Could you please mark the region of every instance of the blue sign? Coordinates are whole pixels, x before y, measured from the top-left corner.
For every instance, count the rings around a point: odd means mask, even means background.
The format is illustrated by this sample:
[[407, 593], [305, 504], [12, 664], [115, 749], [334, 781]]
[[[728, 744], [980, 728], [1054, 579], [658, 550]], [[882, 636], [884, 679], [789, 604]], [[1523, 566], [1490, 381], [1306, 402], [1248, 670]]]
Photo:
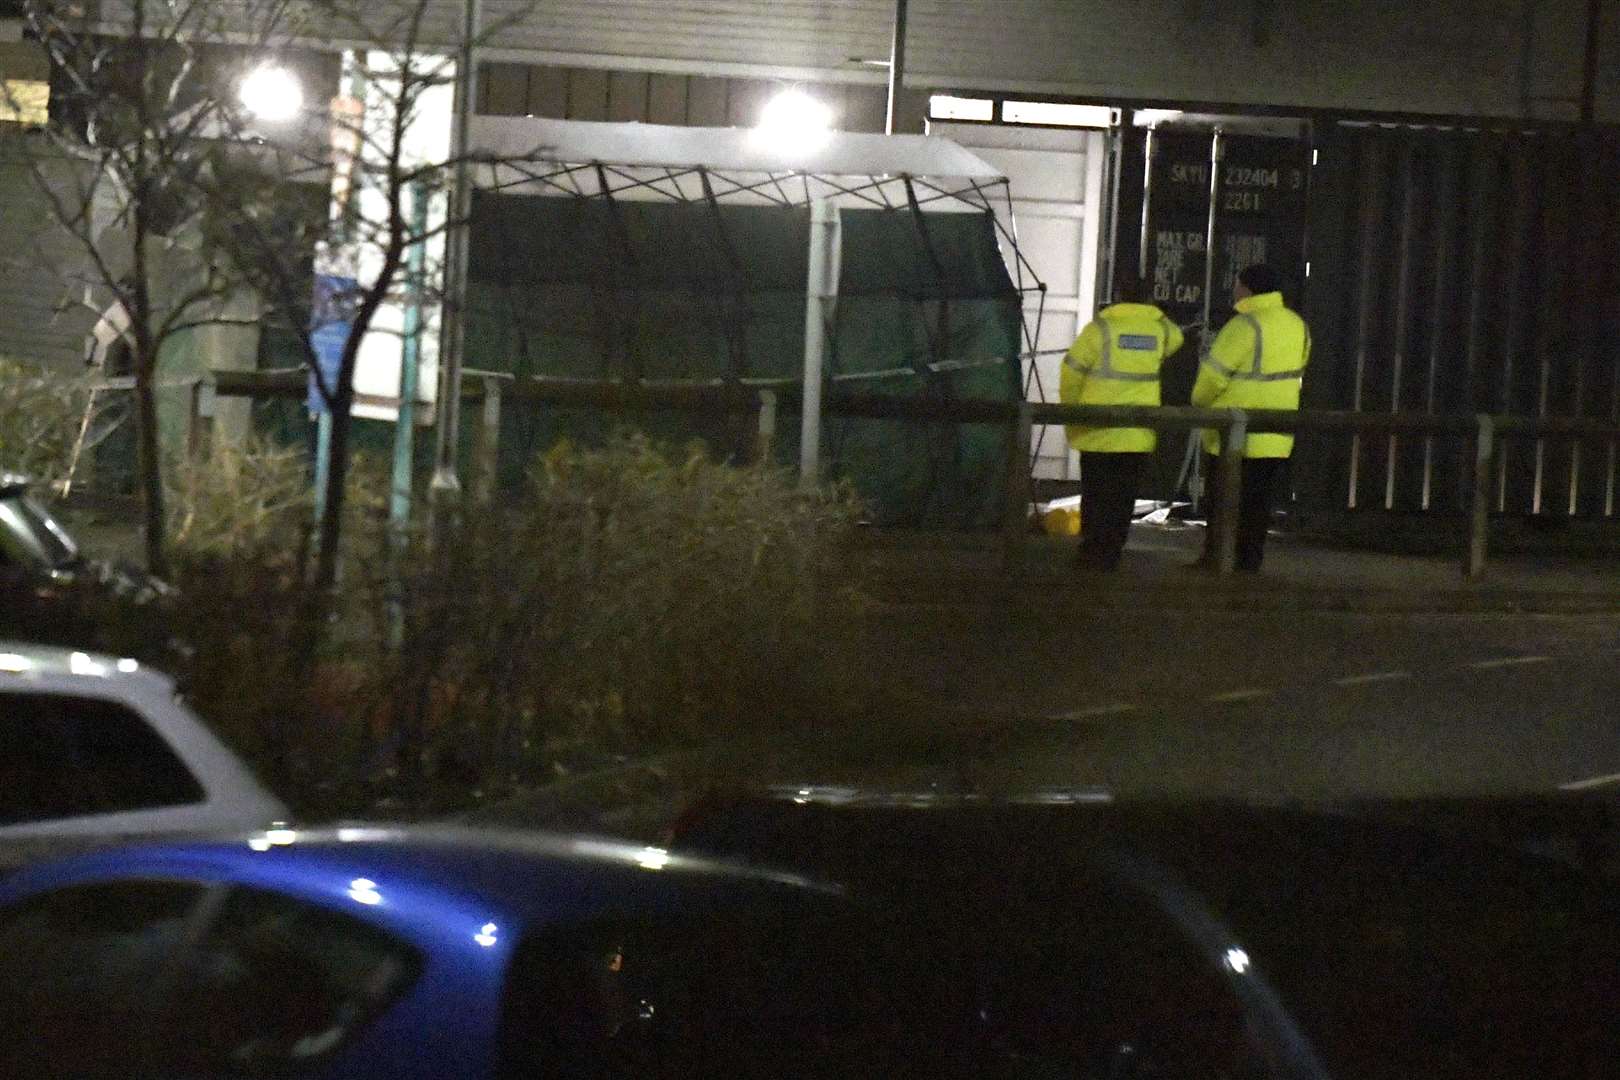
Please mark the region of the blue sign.
[[[353, 316], [358, 294], [358, 282], [353, 277], [318, 273], [315, 278], [311, 325], [311, 342], [322, 380], [330, 391], [336, 388], [340, 376], [342, 354], [353, 329]], [[307, 401], [310, 412], [319, 415], [328, 411], [327, 401], [320, 391], [320, 385], [313, 371], [309, 378]]]

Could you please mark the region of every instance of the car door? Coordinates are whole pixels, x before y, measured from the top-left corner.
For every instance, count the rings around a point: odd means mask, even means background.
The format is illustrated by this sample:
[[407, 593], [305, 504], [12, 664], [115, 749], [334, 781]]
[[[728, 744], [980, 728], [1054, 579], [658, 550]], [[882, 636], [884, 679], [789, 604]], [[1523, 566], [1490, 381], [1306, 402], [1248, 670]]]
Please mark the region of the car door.
[[0, 913], [0, 1071], [0, 1076], [62, 1080], [109, 1080], [153, 1074], [161, 1047], [154, 1024], [159, 1007], [150, 991], [201, 919], [208, 890], [200, 884], [173, 881], [127, 880], [69, 886], [32, 897]]
[[224, 890], [201, 928], [178, 954], [164, 981], [165, 1001], [155, 1023], [163, 1030], [162, 1072], [165, 1077], [206, 1078], [252, 1075], [302, 1077], [325, 1075], [329, 1063], [337, 1075], [357, 1076], [347, 1063], [367, 1056], [353, 1045], [376, 1019], [412, 986], [423, 964], [414, 947], [377, 927], [331, 907], [273, 890], [235, 886]]
[[421, 959], [411, 945], [342, 912], [276, 891], [200, 882], [142, 879], [69, 886], [38, 895], [0, 913], [0, 1077], [89, 1080], [209, 1080], [247, 1075], [316, 1077], [409, 987], [421, 970]]

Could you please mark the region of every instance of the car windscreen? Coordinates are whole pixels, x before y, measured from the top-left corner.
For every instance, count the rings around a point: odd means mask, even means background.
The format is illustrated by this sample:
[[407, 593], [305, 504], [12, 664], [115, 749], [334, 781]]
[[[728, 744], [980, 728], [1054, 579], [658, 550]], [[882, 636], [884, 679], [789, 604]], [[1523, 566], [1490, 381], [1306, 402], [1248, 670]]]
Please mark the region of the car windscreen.
[[915, 910], [883, 904], [848, 904], [818, 897], [770, 897], [754, 894], [733, 905], [685, 902], [669, 913], [629, 912], [546, 928], [525, 938], [514, 959], [503, 1020], [503, 1076], [653, 1080], [695, 1077], [825, 1080], [914, 1077], [932, 1080], [1111, 1075], [1137, 1061], [1144, 1076], [1162, 1074], [1202, 1080], [1264, 1075], [1234, 999], [1215, 991], [1187, 949], [1129, 904], [1095, 903], [1043, 927], [1010, 908], [998, 919], [945, 932], [939, 910], [922, 919]]
[[1557, 865], [1530, 863], [1509, 853], [1439, 838], [1301, 818], [1266, 826], [1150, 833], [1144, 843], [1181, 875], [1226, 921], [1336, 1075], [1363, 1077], [1582, 1077], [1606, 1075], [1620, 1055], [1620, 1028], [1613, 1022], [1613, 1002], [1620, 999], [1620, 908]]
[[976, 954], [1028, 958], [1001, 968], [1019, 973], [1017, 1002], [1029, 1017], [1042, 998], [1066, 1006], [1100, 976], [1086, 976], [1086, 928], [1114, 927], [1106, 937], [1129, 942], [1113, 971], [1164, 966], [1159, 955], [1134, 956], [1159, 920], [1149, 910], [1163, 901], [1140, 895], [1134, 908], [1099, 922], [1115, 852], [1160, 867], [1199, 908], [1212, 912], [1243, 947], [1246, 967], [1268, 982], [1332, 1076], [1367, 1078], [1587, 1077], [1607, 1074], [1620, 1055], [1620, 1026], [1612, 1022], [1612, 1003], [1620, 998], [1620, 919], [1612, 904], [1558, 867], [1452, 841], [1304, 814], [1259, 815], [1211, 810], [1082, 814], [1016, 809], [963, 812], [783, 812], [754, 807], [697, 824], [690, 838], [697, 850], [789, 866], [895, 899], [941, 939], [969, 943]]
[[935, 1059], [934, 1042], [922, 1036], [914, 1005], [921, 998], [937, 1000], [937, 985], [952, 982], [948, 972], [920, 964], [922, 958], [896, 949], [881, 929], [821, 897], [773, 895], [741, 888], [733, 898], [707, 891], [685, 895], [674, 910], [656, 913], [634, 909], [546, 927], [525, 937], [514, 959], [504, 1004], [501, 1076], [643, 1080], [692, 1076], [765, 1077], [793, 1074], [817, 1079], [892, 1074], [897, 1058]]

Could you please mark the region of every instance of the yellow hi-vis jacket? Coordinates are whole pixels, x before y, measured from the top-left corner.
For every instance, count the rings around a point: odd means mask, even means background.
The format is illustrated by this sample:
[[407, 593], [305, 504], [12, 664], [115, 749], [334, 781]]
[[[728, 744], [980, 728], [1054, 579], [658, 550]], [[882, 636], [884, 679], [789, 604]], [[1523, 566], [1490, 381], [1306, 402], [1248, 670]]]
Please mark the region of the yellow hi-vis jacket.
[[[1184, 334], [1154, 305], [1121, 302], [1105, 308], [1084, 329], [1068, 351], [1060, 375], [1060, 400], [1065, 404], [1159, 406], [1160, 402], [1159, 370], [1164, 360], [1181, 348]], [[1152, 452], [1156, 447], [1156, 432], [1146, 428], [1096, 428], [1071, 425], [1066, 428], [1069, 445], [1077, 451], [1107, 453]]]
[[[1253, 295], [1236, 303], [1237, 314], [1221, 329], [1201, 367], [1190, 399], [1195, 406], [1213, 408], [1297, 410], [1311, 347], [1309, 330], [1302, 318], [1285, 306], [1280, 292]], [[1247, 438], [1245, 458], [1288, 458], [1292, 453], [1294, 436], [1280, 433], [1250, 433]], [[1220, 452], [1220, 432], [1207, 429], [1202, 434], [1204, 449], [1213, 455]]]

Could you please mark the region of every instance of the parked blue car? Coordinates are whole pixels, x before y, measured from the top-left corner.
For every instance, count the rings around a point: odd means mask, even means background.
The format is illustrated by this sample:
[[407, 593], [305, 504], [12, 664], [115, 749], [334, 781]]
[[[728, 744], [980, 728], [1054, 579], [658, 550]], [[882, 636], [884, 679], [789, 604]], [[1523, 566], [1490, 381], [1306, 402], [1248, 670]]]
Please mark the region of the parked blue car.
[[907, 1025], [909, 979], [925, 962], [892, 945], [886, 932], [833, 889], [803, 879], [674, 856], [661, 849], [597, 840], [453, 830], [345, 828], [314, 833], [279, 829], [238, 840], [180, 842], [101, 852], [30, 867], [0, 882], [0, 1075], [22, 1077], [199, 1077], [258, 1075], [335, 1078], [934, 1076], [962, 1075], [920, 1023]]

